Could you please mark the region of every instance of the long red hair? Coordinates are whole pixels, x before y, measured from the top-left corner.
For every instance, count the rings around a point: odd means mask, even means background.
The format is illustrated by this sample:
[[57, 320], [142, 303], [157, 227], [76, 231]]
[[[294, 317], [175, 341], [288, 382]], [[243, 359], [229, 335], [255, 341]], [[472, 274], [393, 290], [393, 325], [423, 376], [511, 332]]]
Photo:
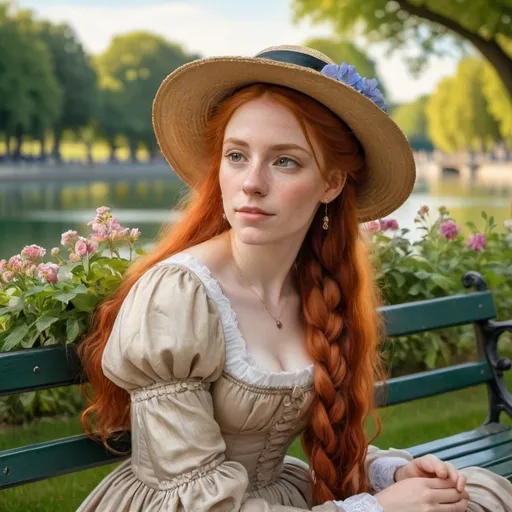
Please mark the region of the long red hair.
[[368, 491], [368, 482], [364, 464], [368, 442], [364, 424], [371, 413], [375, 416], [378, 435], [381, 427], [373, 403], [375, 379], [385, 380], [379, 351], [382, 323], [377, 310], [380, 298], [357, 218], [356, 187], [364, 167], [364, 156], [360, 145], [351, 130], [334, 114], [316, 101], [296, 91], [272, 85], [256, 84], [238, 91], [220, 104], [209, 120], [206, 136], [206, 146], [210, 156], [210, 163], [201, 182], [180, 206], [184, 213], [181, 220], [163, 232], [151, 252], [131, 264], [118, 290], [98, 307], [90, 334], [80, 343], [79, 352], [93, 395], [88, 397], [89, 403], [81, 418], [87, 433], [99, 435], [105, 445], [113, 432], [130, 429], [130, 399], [128, 393], [106, 378], [101, 369], [102, 355], [120, 307], [131, 288], [144, 272], [171, 255], [214, 237], [230, 227], [224, 219], [218, 174], [225, 128], [236, 109], [252, 100], [265, 96], [288, 108], [298, 120], [311, 146], [311, 135], [317, 141], [325, 160], [325, 169], [337, 169], [348, 174], [347, 181], [340, 195], [329, 204], [329, 231], [322, 230], [323, 208], [318, 210], [298, 255], [299, 285], [303, 315], [307, 325], [307, 347], [314, 364], [314, 383], [316, 395], [311, 412], [311, 420], [303, 435], [303, 447], [310, 463], [313, 500], [319, 503]]

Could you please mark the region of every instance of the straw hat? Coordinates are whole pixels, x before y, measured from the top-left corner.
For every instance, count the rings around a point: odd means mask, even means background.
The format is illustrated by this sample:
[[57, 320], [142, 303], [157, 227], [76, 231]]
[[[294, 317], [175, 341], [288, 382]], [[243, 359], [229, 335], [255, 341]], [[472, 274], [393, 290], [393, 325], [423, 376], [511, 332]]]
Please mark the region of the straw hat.
[[[362, 92], [359, 81], [357, 89], [333, 76], [332, 71], [338, 69], [330, 59], [319, 52], [301, 46], [279, 46], [265, 49], [254, 57], [215, 57], [198, 60], [185, 64], [167, 76], [159, 88], [153, 103], [153, 127], [162, 153], [175, 172], [189, 185], [193, 187], [200, 181], [208, 161], [203, 142], [204, 129], [213, 108], [221, 101], [242, 87], [256, 83], [275, 84], [297, 90], [315, 99], [341, 118], [352, 130], [364, 148], [365, 156], [365, 176], [357, 190], [358, 217], [361, 222], [382, 218], [397, 209], [410, 196], [415, 180], [415, 164], [410, 146], [405, 136], [395, 123], [375, 101], [379, 94], [378, 88], [373, 97]], [[330, 77], [326, 75], [325, 65], [331, 65]], [[372, 89], [371, 83], [366, 82], [366, 89]]]

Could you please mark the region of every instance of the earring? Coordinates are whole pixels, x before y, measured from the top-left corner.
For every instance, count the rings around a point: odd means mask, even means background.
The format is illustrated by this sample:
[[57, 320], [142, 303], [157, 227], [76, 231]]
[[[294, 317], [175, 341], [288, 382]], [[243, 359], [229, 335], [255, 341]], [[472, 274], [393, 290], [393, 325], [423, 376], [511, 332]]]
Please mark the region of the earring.
[[226, 220], [227, 218], [225, 213], [223, 213], [222, 216], [223, 220]]
[[327, 208], [327, 203], [325, 203], [325, 215], [323, 219], [323, 228], [324, 230], [328, 230], [329, 224], [329, 218]]

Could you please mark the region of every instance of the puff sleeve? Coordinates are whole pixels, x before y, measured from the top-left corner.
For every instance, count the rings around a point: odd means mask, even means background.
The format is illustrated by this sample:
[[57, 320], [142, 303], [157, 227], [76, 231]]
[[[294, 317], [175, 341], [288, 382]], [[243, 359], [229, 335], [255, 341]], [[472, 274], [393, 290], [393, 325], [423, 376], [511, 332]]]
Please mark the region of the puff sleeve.
[[[122, 305], [103, 354], [102, 367], [106, 377], [129, 392], [131, 397], [132, 451], [131, 468], [139, 483], [135, 485], [137, 492], [143, 492], [145, 507], [148, 499], [153, 500], [151, 510], [166, 512], [183, 511], [206, 512], [295, 512], [297, 508], [270, 504], [260, 499], [248, 499], [246, 492], [248, 484], [247, 472], [241, 463], [226, 460], [225, 453], [226, 446], [219, 426], [214, 418], [212, 398], [208, 387], [221, 376], [225, 358], [224, 334], [216, 306], [198, 277], [187, 269], [175, 264], [159, 264], [144, 274], [132, 288]], [[317, 512], [352, 511], [329, 502], [312, 509]]]

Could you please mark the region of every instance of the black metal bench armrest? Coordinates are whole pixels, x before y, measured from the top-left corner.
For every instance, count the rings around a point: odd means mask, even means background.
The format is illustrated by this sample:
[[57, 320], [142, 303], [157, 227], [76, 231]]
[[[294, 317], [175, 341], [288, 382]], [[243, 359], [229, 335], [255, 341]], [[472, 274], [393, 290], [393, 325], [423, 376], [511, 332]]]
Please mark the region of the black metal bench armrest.
[[[489, 413], [486, 423], [498, 423], [501, 412], [506, 412], [512, 419], [512, 394], [507, 390], [504, 372], [512, 368], [512, 362], [506, 357], [500, 355], [498, 349], [499, 338], [506, 332], [512, 332], [512, 320], [504, 321], [499, 321], [488, 320], [484, 321], [478, 321], [474, 323], [477, 338], [478, 354], [481, 359], [485, 358], [490, 366], [493, 376], [493, 380], [488, 383], [489, 409]], [[487, 284], [481, 275], [476, 272], [469, 272], [464, 275], [462, 282], [467, 289], [473, 287], [480, 291], [487, 290]]]
[[499, 355], [498, 343], [501, 336], [506, 332], [512, 332], [512, 320], [506, 321], [489, 321], [476, 328], [481, 331], [484, 353], [493, 373], [494, 379], [490, 384], [489, 395], [490, 402], [489, 421], [499, 421], [499, 416], [502, 411], [507, 413], [512, 419], [512, 394], [508, 391], [504, 376], [504, 372], [512, 368], [512, 363], [509, 358]]

